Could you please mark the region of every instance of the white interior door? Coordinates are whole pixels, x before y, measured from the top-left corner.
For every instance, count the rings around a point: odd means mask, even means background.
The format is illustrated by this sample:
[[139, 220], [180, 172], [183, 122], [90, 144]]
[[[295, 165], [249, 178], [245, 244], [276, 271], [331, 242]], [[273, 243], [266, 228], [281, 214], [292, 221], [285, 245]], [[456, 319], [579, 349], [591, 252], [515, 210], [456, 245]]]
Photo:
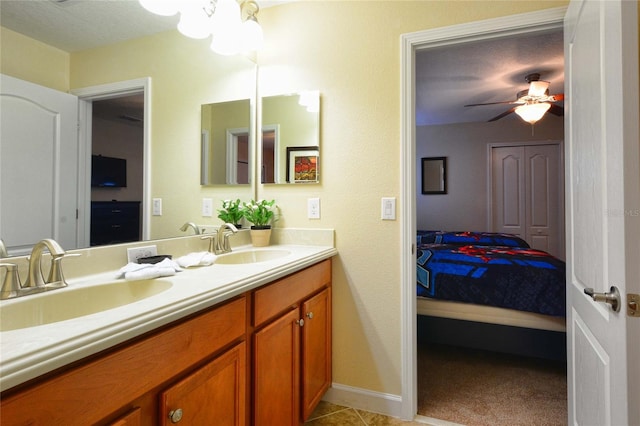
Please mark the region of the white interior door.
[[77, 248], [77, 225], [76, 216], [78, 189], [78, 101], [77, 97], [1, 74], [0, 108], [1, 112], [0, 139], [0, 188], [2, 195], [0, 206], [0, 235], [12, 255], [27, 254], [35, 243], [44, 238], [54, 238], [65, 249]]
[[[565, 19], [566, 133], [567, 269], [568, 397], [569, 425], [640, 425], [638, 350], [640, 343], [640, 318], [628, 318], [625, 297], [626, 292], [638, 292], [640, 277], [639, 257], [640, 221], [640, 188], [638, 126], [638, 64], [637, 3], [633, 1], [571, 1]], [[622, 309], [617, 313], [607, 304], [594, 301], [582, 291], [588, 287], [604, 294], [612, 286], [618, 287], [622, 298]]]

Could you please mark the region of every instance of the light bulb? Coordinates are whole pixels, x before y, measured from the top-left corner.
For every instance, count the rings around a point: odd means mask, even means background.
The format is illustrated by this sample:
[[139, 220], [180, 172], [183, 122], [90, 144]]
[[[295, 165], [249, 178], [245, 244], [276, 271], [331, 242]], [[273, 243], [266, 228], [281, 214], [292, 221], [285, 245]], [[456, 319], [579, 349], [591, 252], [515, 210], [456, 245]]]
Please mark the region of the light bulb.
[[181, 17], [177, 27], [182, 34], [188, 37], [198, 39], [203, 39], [211, 35], [212, 29], [212, 24], [211, 20], [202, 7], [193, 6], [195, 7], [186, 8], [181, 11]]

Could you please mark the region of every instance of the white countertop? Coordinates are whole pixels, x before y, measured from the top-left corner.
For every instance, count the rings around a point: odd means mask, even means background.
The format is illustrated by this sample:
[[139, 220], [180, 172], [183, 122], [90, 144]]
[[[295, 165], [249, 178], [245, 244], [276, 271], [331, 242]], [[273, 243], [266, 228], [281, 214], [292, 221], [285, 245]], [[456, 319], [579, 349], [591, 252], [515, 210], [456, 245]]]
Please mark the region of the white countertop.
[[[139, 301], [97, 313], [63, 321], [15, 330], [0, 332], [0, 390], [3, 391], [55, 369], [98, 352], [248, 291], [333, 256], [337, 254], [336, 248], [329, 246], [280, 244], [263, 248], [268, 250], [273, 248], [289, 250], [291, 254], [277, 259], [263, 262], [231, 265], [214, 264], [210, 266], [185, 269], [174, 276], [157, 278], [171, 282], [172, 286], [163, 292]], [[70, 279], [67, 288], [53, 291], [63, 292], [76, 288], [115, 281], [117, 274], [117, 270]], [[19, 300], [19, 299], [0, 301], [0, 309]], [[251, 245], [234, 248], [234, 252], [251, 249]], [[29, 295], [22, 298], [39, 297], [43, 295]]]

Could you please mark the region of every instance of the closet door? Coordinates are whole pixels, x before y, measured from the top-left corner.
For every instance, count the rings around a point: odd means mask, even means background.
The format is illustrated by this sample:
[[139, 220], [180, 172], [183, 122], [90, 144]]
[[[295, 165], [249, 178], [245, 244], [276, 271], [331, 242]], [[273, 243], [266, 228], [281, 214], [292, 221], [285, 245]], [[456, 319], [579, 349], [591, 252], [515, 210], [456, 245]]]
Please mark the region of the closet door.
[[492, 202], [493, 222], [492, 231], [497, 232], [514, 234], [526, 240], [525, 189], [525, 171], [524, 148], [519, 146], [492, 147]]
[[515, 234], [526, 240], [531, 247], [546, 251], [559, 258], [564, 258], [563, 230], [560, 222], [564, 216], [562, 201], [563, 190], [560, 148], [560, 144], [537, 144], [535, 145], [525, 145], [492, 147], [491, 176], [492, 184], [492, 231]]
[[560, 244], [561, 238], [560, 216], [559, 195], [562, 190], [560, 178], [560, 160], [559, 145], [535, 145], [523, 147], [526, 161], [525, 168], [525, 190], [526, 198], [525, 205], [526, 223], [525, 240], [534, 248], [546, 251], [557, 257], [564, 258], [562, 248]]

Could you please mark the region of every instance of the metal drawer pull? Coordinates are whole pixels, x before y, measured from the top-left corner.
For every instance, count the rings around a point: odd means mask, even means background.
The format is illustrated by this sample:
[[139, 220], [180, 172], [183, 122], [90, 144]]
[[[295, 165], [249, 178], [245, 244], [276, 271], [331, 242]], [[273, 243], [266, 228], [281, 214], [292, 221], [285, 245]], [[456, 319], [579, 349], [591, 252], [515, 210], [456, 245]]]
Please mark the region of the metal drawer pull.
[[310, 319], [312, 319], [314, 315], [313, 312], [309, 312], [305, 315]]
[[595, 302], [603, 302], [609, 304], [615, 312], [619, 312], [620, 310], [621, 303], [619, 290], [615, 286], [611, 286], [610, 291], [605, 293], [601, 293], [595, 292], [593, 288], [585, 288], [584, 293], [592, 298]]
[[296, 320], [296, 324], [300, 326], [300, 327], [304, 326], [305, 321], [303, 320], [305, 319], [298, 319], [300, 320]]

